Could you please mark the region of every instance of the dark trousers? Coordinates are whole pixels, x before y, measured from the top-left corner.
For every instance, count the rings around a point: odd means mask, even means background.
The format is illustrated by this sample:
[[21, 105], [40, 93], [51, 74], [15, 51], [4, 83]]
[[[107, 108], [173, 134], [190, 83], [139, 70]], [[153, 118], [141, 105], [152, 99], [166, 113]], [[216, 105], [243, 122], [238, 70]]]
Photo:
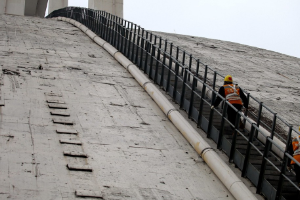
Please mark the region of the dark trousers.
[[296, 174], [296, 179], [297, 183], [300, 183], [300, 167], [296, 164], [294, 164], [294, 170]]
[[[237, 114], [234, 109], [229, 106], [228, 105], [227, 110], [228, 120], [234, 125], [235, 125], [236, 115]], [[242, 105], [238, 104], [232, 104], [236, 109], [240, 111], [242, 109]]]

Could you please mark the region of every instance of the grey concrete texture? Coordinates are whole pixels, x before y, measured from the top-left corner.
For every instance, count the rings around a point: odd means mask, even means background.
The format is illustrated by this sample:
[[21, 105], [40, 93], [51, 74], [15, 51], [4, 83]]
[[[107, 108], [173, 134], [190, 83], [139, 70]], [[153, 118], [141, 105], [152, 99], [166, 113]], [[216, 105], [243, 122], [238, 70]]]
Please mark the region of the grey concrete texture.
[[[1, 96], [5, 101], [5, 106], [0, 108], [0, 199], [76, 199], [75, 192], [79, 195], [89, 194], [100, 195], [105, 199], [227, 199], [234, 199], [228, 191], [207, 166], [144, 90], [120, 64], [78, 29], [67, 23], [37, 18], [0, 15], [0, 80]], [[71, 116], [52, 116], [51, 112], [66, 112]], [[72, 121], [74, 125], [57, 124], [52, 121]], [[84, 169], [89, 171], [75, 171], [67, 169], [67, 165], [72, 169]], [[57, 108], [48, 108], [50, 103], [55, 103]], [[77, 157], [78, 153], [87, 155], [87, 158]], [[60, 104], [65, 105], [68, 109], [58, 109]], [[64, 152], [75, 152], [68, 156], [64, 156]]]
[[[168, 33], [156, 32], [152, 32], [156, 34], [181, 47], [207, 65], [225, 76], [229, 74], [233, 76], [233, 80], [239, 84], [244, 89], [263, 102], [267, 106], [277, 113], [291, 124], [296, 127], [300, 126], [300, 58], [290, 56], [267, 50], [259, 48], [231, 42], [192, 36]], [[223, 79], [218, 79], [218, 84], [220, 87], [223, 83]], [[258, 103], [250, 102], [254, 107], [258, 107]]]

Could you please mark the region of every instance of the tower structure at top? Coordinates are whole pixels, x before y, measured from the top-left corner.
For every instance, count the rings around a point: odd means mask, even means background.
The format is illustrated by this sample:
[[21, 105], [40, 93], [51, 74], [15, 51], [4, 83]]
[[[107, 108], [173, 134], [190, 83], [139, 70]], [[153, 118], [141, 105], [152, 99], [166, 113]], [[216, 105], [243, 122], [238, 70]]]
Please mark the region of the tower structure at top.
[[89, 2], [88, 7], [92, 9], [99, 10], [103, 10], [119, 17], [123, 18], [123, 0], [89, 0]]
[[[0, 14], [6, 14], [26, 16], [35, 16], [44, 17], [47, 7], [47, 3], [49, 3], [48, 10], [48, 14], [58, 9], [63, 8], [68, 6], [68, 0], [12, 0], [0, 0]], [[99, 10], [103, 10], [119, 17], [123, 18], [123, 0], [88, 0], [88, 7], [92, 9]]]

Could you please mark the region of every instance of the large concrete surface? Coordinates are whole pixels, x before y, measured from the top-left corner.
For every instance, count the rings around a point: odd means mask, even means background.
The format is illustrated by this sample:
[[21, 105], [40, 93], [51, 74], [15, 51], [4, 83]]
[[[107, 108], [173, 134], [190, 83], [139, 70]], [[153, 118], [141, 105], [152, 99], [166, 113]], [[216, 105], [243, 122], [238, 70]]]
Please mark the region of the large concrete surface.
[[[168, 33], [156, 32], [154, 33], [173, 42], [175, 46], [180, 46], [188, 52], [192, 54], [202, 62], [224, 75], [231, 74], [235, 82], [236, 82], [244, 89], [260, 100], [266, 105], [277, 113], [291, 124], [296, 127], [300, 126], [300, 58], [290, 56], [267, 50], [259, 48], [231, 42], [192, 36], [183, 35]], [[218, 82], [219, 86], [221, 85], [223, 80], [219, 79]], [[250, 103], [257, 107], [258, 104], [252, 101]]]
[[[5, 106], [0, 108], [0, 199], [75, 199], [75, 190], [86, 190], [99, 191], [105, 199], [195, 199], [199, 200], [234, 199], [231, 195], [178, 131], [170, 122], [159, 108], [124, 68], [119, 65], [111, 56], [92, 41], [83, 33], [69, 24], [40, 18], [0, 15], [0, 77], [1, 99], [5, 98]], [[65, 102], [70, 117], [59, 117], [51, 116], [47, 100], [57, 100]], [[66, 164], [89, 165], [94, 172], [68, 171]], [[65, 150], [84, 152], [89, 158], [78, 158], [63, 156]], [[77, 130], [79, 135], [61, 135], [56, 133], [57, 129], [68, 127]], [[73, 126], [54, 124], [52, 119], [72, 120]], [[61, 139], [82, 141], [82, 146], [58, 143]]]

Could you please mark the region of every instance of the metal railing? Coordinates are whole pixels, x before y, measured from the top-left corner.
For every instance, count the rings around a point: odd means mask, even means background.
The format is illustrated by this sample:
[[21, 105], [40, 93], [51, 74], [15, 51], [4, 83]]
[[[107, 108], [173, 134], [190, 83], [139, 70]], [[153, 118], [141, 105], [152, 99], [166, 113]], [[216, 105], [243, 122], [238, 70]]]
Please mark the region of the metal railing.
[[[286, 174], [287, 165], [289, 159], [294, 160], [299, 167], [300, 165], [287, 150], [293, 135], [300, 134], [289, 123], [249, 93], [245, 92], [249, 101], [250, 109], [245, 109], [244, 113], [237, 110], [221, 96], [217, 93], [217, 88], [223, 84], [224, 76], [202, 62], [197, 58], [180, 47], [157, 35], [152, 33], [133, 23], [113, 15], [104, 11], [100, 11], [83, 8], [67, 7], [53, 12], [47, 16], [47, 18], [60, 17], [72, 18], [86, 26], [100, 37], [108, 42], [146, 73], [148, 74], [150, 79], [160, 86], [179, 104], [180, 108], [186, 110], [188, 116], [196, 122], [196, 124], [207, 132], [207, 137], [213, 137], [213, 119], [217, 116], [221, 116], [221, 120], [218, 130], [218, 135], [216, 140], [218, 148], [222, 149], [222, 144], [224, 133], [224, 127], [228, 124], [234, 127], [234, 132], [229, 153], [229, 160], [233, 161], [235, 156], [236, 148], [236, 141], [238, 134], [244, 138], [247, 143], [247, 147], [242, 166], [241, 168], [243, 177], [247, 176], [247, 172], [251, 157], [251, 149], [259, 152], [261, 159], [261, 166], [258, 181], [254, 181], [257, 188], [257, 193], [265, 193], [264, 189], [264, 181], [266, 166], [270, 165], [280, 174], [276, 190], [276, 195], [275, 199], [282, 199], [282, 193], [283, 183], [289, 182], [295, 188], [300, 192], [300, 188]], [[243, 117], [245, 121], [251, 124], [251, 130], [248, 135], [238, 129], [238, 119], [235, 124], [231, 124], [226, 117], [226, 111], [229, 106], [235, 110], [238, 117]], [[204, 117], [204, 108], [212, 105], [217, 96], [223, 99], [224, 103], [222, 110], [214, 109], [210, 110], [209, 117]], [[262, 134], [266, 141], [263, 152], [253, 143], [258, 134]], [[276, 147], [284, 154], [283, 158], [280, 158], [271, 151], [272, 146]], [[269, 157], [272, 153], [281, 163], [280, 169]], [[273, 139], [274, 137], [278, 138], [286, 145], [285, 149], [278, 145]], [[265, 135], [262, 127], [271, 133], [269, 135]], [[210, 91], [211, 96], [207, 95]]]

